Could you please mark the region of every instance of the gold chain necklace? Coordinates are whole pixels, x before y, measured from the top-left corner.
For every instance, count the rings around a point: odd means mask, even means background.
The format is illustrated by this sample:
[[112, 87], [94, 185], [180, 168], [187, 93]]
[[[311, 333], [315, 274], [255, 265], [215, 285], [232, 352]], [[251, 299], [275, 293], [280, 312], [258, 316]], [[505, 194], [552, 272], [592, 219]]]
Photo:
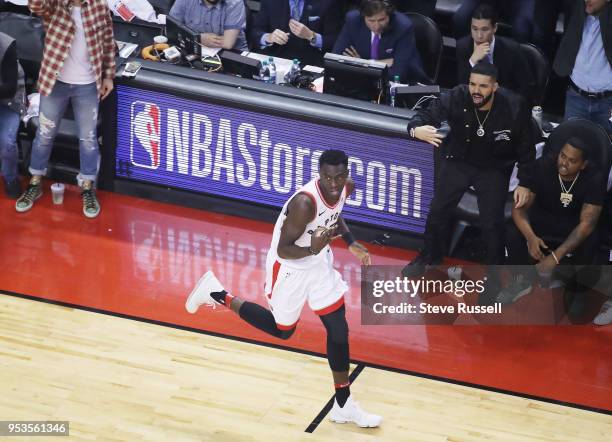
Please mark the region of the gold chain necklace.
[[485, 131], [483, 127], [492, 109], [492, 105], [481, 124], [479, 119], [478, 114], [475, 107], [474, 108], [475, 115], [478, 122], [479, 126], [476, 132], [477, 136], [482, 137], [485, 135]]
[[570, 193], [579, 176], [580, 176], [580, 170], [570, 185], [569, 189], [566, 188], [564, 184], [560, 174], [558, 174], [559, 181], [561, 189], [560, 200], [564, 207], [567, 208], [573, 199], [573, 195]]

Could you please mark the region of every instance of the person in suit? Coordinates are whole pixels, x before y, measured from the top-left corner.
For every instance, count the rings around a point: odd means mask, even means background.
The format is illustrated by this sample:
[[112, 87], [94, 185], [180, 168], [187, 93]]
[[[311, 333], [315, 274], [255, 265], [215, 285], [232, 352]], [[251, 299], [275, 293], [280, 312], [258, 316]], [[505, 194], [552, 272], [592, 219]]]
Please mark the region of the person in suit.
[[496, 35], [498, 18], [496, 10], [488, 4], [482, 4], [473, 11], [471, 25], [471, 35], [464, 37], [457, 41], [456, 51], [457, 65], [457, 75], [456, 84], [464, 84], [468, 81], [472, 67], [481, 61], [487, 61], [495, 65], [498, 71], [498, 83], [505, 88], [513, 90], [528, 100], [535, 88], [535, 79], [525, 57], [521, 52], [519, 44], [514, 40]]
[[452, 20], [454, 36], [458, 39], [468, 34], [471, 15], [474, 10], [482, 4], [489, 4], [501, 12], [505, 22], [511, 25], [512, 38], [521, 43], [526, 43], [530, 41], [532, 32], [534, 17], [534, 0], [514, 0], [510, 1], [498, 0], [462, 0], [459, 8], [455, 13]]
[[298, 58], [302, 65], [309, 64], [323, 66], [323, 54], [330, 51], [339, 32], [341, 23], [341, 11], [334, 0], [261, 0], [259, 12], [255, 15], [251, 34], [253, 47], [259, 47], [261, 52], [274, 56], [291, 59]]
[[333, 53], [359, 58], [379, 60], [386, 63], [389, 67], [389, 75], [391, 79], [398, 74], [402, 83], [429, 82], [423, 70], [421, 59], [417, 50], [413, 26], [409, 18], [402, 14], [395, 11], [394, 6], [387, 0], [363, 0], [359, 11], [349, 11], [346, 16], [345, 24], [333, 48]]

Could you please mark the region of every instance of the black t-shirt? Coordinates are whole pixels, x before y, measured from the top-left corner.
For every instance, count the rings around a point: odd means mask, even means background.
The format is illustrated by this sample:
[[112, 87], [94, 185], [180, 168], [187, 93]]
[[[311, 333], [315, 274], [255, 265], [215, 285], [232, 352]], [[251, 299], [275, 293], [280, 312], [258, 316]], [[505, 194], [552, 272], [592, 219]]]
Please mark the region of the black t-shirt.
[[[560, 198], [563, 191], [560, 184], [556, 158], [544, 156], [536, 160], [533, 178], [533, 183], [529, 189], [536, 194], [534, 206], [550, 214], [552, 224], [556, 219], [560, 222], [567, 221], [578, 223], [583, 204], [589, 204], [602, 206], [605, 194], [605, 186], [601, 174], [594, 168], [587, 166], [580, 174], [576, 180], [570, 192], [572, 196], [571, 202], [565, 207]], [[569, 189], [572, 185], [572, 181], [563, 181], [565, 188]]]
[[[482, 167], [491, 167], [492, 165], [491, 144], [486, 142], [486, 137], [481, 137], [477, 135], [477, 131], [480, 125], [475, 124], [471, 132], [471, 142], [468, 147], [465, 161], [471, 164]], [[477, 110], [478, 114], [478, 118], [480, 122], [485, 122], [483, 129], [486, 130], [487, 125], [485, 119], [487, 119], [488, 111], [483, 111]]]

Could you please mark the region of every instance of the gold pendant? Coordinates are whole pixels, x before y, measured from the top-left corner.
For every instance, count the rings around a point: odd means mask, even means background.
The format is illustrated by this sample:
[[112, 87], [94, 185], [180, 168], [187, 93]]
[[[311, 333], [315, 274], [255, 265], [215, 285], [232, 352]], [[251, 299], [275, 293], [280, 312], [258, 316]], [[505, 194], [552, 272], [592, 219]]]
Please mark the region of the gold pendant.
[[560, 195], [560, 200], [564, 207], [567, 208], [572, 201], [573, 197], [573, 195], [569, 193], [563, 192], [561, 192]]

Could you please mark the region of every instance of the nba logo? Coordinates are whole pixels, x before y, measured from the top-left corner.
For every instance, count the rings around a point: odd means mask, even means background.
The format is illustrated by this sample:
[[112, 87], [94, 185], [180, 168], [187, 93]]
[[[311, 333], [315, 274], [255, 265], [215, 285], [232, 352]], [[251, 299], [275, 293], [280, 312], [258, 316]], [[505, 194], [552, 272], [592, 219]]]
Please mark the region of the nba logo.
[[130, 159], [133, 164], [140, 167], [150, 169], [158, 169], [160, 164], [160, 139], [161, 113], [160, 109], [156, 104], [140, 101], [134, 101], [131, 106], [130, 155]]

